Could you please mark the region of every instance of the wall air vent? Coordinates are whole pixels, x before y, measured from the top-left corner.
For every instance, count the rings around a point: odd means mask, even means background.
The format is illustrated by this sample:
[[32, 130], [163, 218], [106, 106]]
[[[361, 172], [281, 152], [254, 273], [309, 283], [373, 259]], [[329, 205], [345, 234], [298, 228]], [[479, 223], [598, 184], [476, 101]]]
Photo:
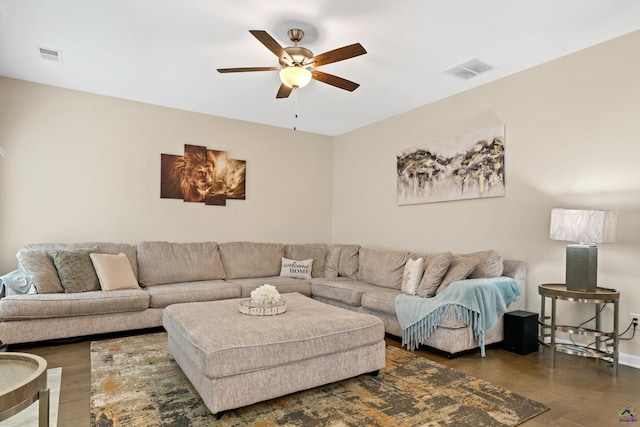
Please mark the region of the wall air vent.
[[488, 71], [492, 70], [494, 67], [479, 59], [475, 58], [455, 66], [448, 69], [443, 72], [445, 73], [454, 76], [460, 79], [466, 80]]
[[59, 50], [48, 48], [38, 46], [39, 55], [43, 59], [50, 61], [58, 62], [62, 63], [62, 54], [61, 50]]

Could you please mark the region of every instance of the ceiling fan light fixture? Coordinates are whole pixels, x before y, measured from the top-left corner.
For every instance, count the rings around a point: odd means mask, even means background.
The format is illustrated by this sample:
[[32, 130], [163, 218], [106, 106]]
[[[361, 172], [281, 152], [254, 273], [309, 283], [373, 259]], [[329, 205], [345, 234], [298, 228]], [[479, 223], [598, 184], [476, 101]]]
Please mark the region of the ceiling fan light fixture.
[[306, 68], [299, 66], [292, 66], [284, 68], [280, 71], [280, 78], [283, 84], [291, 88], [302, 88], [309, 84], [312, 78], [312, 73]]

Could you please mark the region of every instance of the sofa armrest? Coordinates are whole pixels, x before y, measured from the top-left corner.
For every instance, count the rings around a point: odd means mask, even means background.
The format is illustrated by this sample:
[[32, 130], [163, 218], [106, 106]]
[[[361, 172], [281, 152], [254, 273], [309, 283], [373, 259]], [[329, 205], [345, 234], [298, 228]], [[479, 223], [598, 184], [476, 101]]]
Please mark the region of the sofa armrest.
[[511, 277], [517, 282], [521, 295], [513, 302], [508, 307], [508, 311], [520, 310], [524, 310], [526, 306], [526, 265], [523, 261], [509, 260], [504, 260], [503, 276]]

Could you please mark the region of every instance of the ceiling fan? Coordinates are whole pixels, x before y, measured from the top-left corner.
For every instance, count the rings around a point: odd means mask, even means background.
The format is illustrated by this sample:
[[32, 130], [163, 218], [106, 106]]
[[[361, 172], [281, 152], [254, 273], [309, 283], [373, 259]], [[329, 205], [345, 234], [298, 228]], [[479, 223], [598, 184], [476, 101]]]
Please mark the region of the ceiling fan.
[[304, 35], [304, 30], [294, 28], [288, 31], [288, 35], [294, 46], [284, 48], [265, 31], [261, 30], [250, 30], [249, 32], [279, 58], [280, 67], [262, 67], [228, 68], [216, 69], [221, 73], [264, 71], [280, 71], [280, 76], [282, 83], [275, 98], [287, 98], [295, 88], [301, 88], [307, 85], [312, 79], [349, 91], [353, 91], [358, 88], [359, 84], [340, 77], [319, 71], [315, 68], [320, 66], [340, 61], [368, 53], [359, 42], [314, 56], [310, 50], [298, 45]]

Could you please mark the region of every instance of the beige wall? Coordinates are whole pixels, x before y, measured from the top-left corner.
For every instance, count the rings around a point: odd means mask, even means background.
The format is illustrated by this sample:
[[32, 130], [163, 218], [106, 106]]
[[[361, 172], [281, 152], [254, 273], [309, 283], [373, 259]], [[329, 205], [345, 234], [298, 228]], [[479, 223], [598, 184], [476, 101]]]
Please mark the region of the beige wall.
[[[550, 209], [554, 207], [615, 209], [619, 211], [618, 243], [599, 246], [599, 284], [621, 290], [621, 325], [628, 326], [628, 312], [640, 313], [640, 105], [640, 86], [638, 82], [640, 31], [627, 36], [380, 122], [335, 138], [334, 146], [333, 217], [333, 241], [354, 242], [381, 247], [439, 251], [448, 250], [464, 252], [494, 247], [508, 258], [523, 260], [528, 264], [527, 308], [539, 312], [538, 283], [564, 282], [565, 243], [549, 240]], [[505, 124], [506, 197], [403, 206], [398, 206], [396, 199], [396, 154], [398, 150], [501, 122]], [[591, 308], [560, 304], [566, 319], [583, 319], [592, 314]], [[640, 337], [638, 333], [633, 341], [621, 343], [621, 351], [640, 357]], [[605, 317], [609, 318], [613, 308], [607, 307]]]
[[[640, 91], [637, 83], [639, 32], [334, 138], [252, 124], [7, 79], [0, 77], [0, 144], [9, 154], [0, 161], [0, 271], [5, 272], [15, 267], [15, 250], [28, 242], [101, 240], [135, 242], [142, 240], [241, 240], [304, 242], [317, 241], [352, 242], [387, 248], [463, 252], [495, 247], [508, 258], [524, 260], [528, 265], [528, 310], [539, 311], [538, 283], [563, 281], [565, 243], [548, 240], [549, 214], [552, 207], [617, 209], [620, 213], [618, 243], [600, 246], [599, 283], [621, 290], [621, 324], [626, 326], [629, 312], [640, 313], [640, 166]], [[398, 150], [497, 123], [506, 124], [506, 197], [403, 206], [396, 205], [395, 157]], [[226, 208], [159, 199], [159, 153], [181, 154], [185, 142], [228, 151], [231, 157], [248, 160], [247, 201], [230, 201]], [[622, 344], [621, 350], [640, 361], [640, 337]], [[576, 320], [589, 314], [585, 307], [561, 306], [564, 315]]]
[[[32, 242], [117, 241], [134, 243], [143, 240], [194, 241], [208, 240], [221, 241], [246, 240], [276, 242], [326, 242], [330, 239], [331, 201], [332, 139], [328, 137], [209, 116], [4, 78], [0, 78], [0, 144], [8, 153], [7, 158], [0, 158], [0, 270], [3, 274], [16, 266], [15, 253], [21, 245]], [[212, 149], [227, 150], [229, 157], [247, 161], [247, 201], [230, 200], [225, 208], [160, 198], [160, 153], [181, 154], [185, 143], [205, 146]]]

